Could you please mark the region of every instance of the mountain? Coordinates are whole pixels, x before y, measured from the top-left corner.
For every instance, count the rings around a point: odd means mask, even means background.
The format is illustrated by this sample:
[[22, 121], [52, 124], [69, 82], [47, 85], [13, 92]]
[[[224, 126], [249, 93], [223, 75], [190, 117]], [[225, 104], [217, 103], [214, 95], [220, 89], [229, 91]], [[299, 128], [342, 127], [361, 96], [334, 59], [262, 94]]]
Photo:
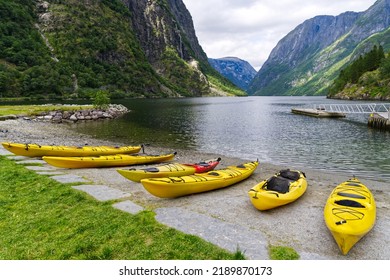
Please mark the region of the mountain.
[[97, 89], [108, 91], [112, 97], [163, 97], [221, 95], [246, 95], [210, 66], [207, 57], [198, 42], [191, 17], [182, 0], [46, 0], [0, 0], [0, 97], [62, 98], [75, 97], [87, 98]]
[[389, 28], [390, 24], [390, 0], [379, 0], [365, 12], [346, 12], [336, 16], [318, 16], [305, 21], [280, 40], [250, 85], [248, 93], [252, 95], [326, 95], [328, 88], [337, 76], [341, 69], [363, 54], [371, 50], [374, 45], [381, 45], [387, 52], [390, 48]]
[[215, 59], [209, 58], [208, 60], [211, 66], [241, 89], [246, 90], [248, 89], [250, 83], [255, 76], [257, 72], [248, 62], [235, 57], [225, 57], [223, 58]]

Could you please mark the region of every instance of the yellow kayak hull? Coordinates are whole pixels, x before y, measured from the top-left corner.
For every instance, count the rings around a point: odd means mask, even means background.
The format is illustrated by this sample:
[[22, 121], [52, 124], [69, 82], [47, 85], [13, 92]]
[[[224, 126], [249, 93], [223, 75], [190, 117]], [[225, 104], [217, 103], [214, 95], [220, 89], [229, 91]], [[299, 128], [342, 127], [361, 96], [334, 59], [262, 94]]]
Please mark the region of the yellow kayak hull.
[[119, 169], [117, 170], [121, 175], [130, 180], [135, 182], [139, 182], [143, 179], [150, 178], [154, 178], [175, 177], [191, 175], [197, 173], [202, 173], [210, 171], [214, 169], [218, 165], [220, 158], [192, 164], [169, 163], [159, 166], [147, 168], [139, 169], [132, 168], [130, 169]]
[[2, 144], [4, 148], [13, 153], [20, 156], [34, 157], [53, 156], [63, 156], [67, 157], [82, 156], [96, 156], [107, 155], [126, 154], [130, 154], [137, 153], [141, 150], [142, 146], [125, 146], [121, 147], [105, 146], [85, 146], [81, 147], [73, 146], [61, 146], [49, 145], [27, 144], [15, 143], [3, 142]]
[[142, 179], [141, 182], [146, 190], [153, 195], [162, 198], [173, 198], [178, 197], [224, 188], [239, 182], [249, 177], [256, 169], [259, 163], [257, 162], [250, 162], [236, 166], [230, 166], [225, 169], [211, 171], [204, 173], [197, 173], [193, 175], [177, 177], [155, 178]]
[[375, 223], [376, 217], [376, 204], [373, 196], [370, 190], [356, 178], [353, 178], [338, 185], [331, 193], [327, 200], [324, 210], [324, 218], [326, 224], [337, 244], [342, 254], [346, 255], [354, 245], [372, 229]]
[[139, 182], [143, 179], [150, 178], [161, 178], [173, 176], [177, 177], [182, 176], [191, 175], [195, 173], [195, 167], [186, 166], [182, 164], [175, 163], [171, 163], [162, 166], [156, 167], [157, 172], [150, 171], [147, 168], [143, 169], [119, 169], [117, 170], [121, 175], [130, 180], [135, 182]]
[[174, 159], [176, 153], [171, 154], [163, 155], [114, 155], [110, 156], [88, 157], [57, 157], [45, 156], [41, 158], [52, 166], [63, 168], [89, 168], [112, 167], [128, 166], [130, 165], [145, 164], [162, 162]]
[[299, 173], [299, 178], [295, 181], [291, 181], [289, 185], [289, 191], [285, 193], [267, 189], [267, 182], [269, 179], [261, 182], [256, 185], [251, 189], [248, 192], [249, 197], [251, 202], [255, 208], [262, 211], [271, 209], [279, 207], [293, 202], [302, 196], [306, 192], [307, 186], [307, 181], [305, 176], [303, 172], [299, 171], [293, 171]]

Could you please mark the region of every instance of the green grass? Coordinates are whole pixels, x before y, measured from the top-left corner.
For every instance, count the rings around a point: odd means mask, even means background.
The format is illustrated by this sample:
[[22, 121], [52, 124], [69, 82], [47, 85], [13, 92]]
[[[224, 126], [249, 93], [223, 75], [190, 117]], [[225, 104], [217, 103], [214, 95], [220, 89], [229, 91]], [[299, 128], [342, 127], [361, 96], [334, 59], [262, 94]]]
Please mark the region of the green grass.
[[39, 175], [0, 155], [0, 259], [7, 260], [81, 260], [88, 259], [97, 260], [101, 259], [110, 260], [126, 259], [143, 260], [197, 259], [201, 260], [212, 259], [226, 260], [244, 258], [240, 252], [230, 253], [197, 237], [185, 234], [160, 224], [155, 220], [153, 211], [144, 211], [134, 215], [112, 208], [112, 202], [99, 202], [82, 192], [75, 190], [68, 185], [61, 184], [45, 176]]
[[270, 258], [273, 260], [298, 260], [300, 257], [298, 253], [292, 248], [283, 246], [272, 246], [272, 244], [269, 248], [269, 250]]
[[36, 115], [40, 113], [45, 112], [57, 110], [68, 110], [70, 111], [87, 109], [94, 107], [91, 105], [85, 105], [69, 106], [63, 105], [65, 106], [59, 105], [3, 105], [1, 106], [0, 107], [0, 116], [9, 115]]

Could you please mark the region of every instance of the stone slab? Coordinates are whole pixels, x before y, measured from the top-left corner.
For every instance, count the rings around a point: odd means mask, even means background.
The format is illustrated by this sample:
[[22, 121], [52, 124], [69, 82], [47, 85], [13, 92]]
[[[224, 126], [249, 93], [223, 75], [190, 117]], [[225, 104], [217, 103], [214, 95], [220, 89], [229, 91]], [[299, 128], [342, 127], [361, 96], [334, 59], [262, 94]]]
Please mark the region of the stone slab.
[[121, 191], [117, 189], [111, 188], [107, 186], [103, 185], [82, 185], [78, 186], [73, 186], [74, 189], [82, 190], [92, 196], [96, 199], [100, 201], [105, 201], [119, 199], [125, 198], [131, 196], [131, 194], [126, 192]]
[[0, 155], [4, 156], [15, 155], [9, 151], [5, 149], [1, 146], [0, 149]]
[[47, 163], [43, 160], [37, 159], [27, 159], [29, 160], [24, 160], [16, 161], [17, 164], [22, 164], [26, 165], [33, 164], [43, 164]]
[[79, 176], [70, 174], [65, 174], [67, 175], [57, 175], [50, 177], [53, 179], [57, 181], [58, 182], [66, 184], [67, 183], [84, 183], [89, 182], [89, 181]]
[[235, 253], [238, 250], [244, 254], [247, 259], [258, 260], [265, 260], [269, 259], [267, 245], [267, 238], [257, 231], [253, 231], [248, 228], [240, 226], [236, 224], [228, 223], [218, 219], [199, 213], [176, 207], [172, 207], [170, 208], [160, 208], [156, 209], [156, 220], [163, 224], [181, 231], [185, 233], [195, 235], [231, 252]]
[[26, 166], [27, 169], [35, 171], [51, 171], [58, 170], [54, 168], [49, 166]]
[[32, 157], [20, 156], [11, 154], [13, 155], [8, 158], [11, 159], [15, 161], [28, 160], [32, 159]]
[[64, 175], [64, 173], [55, 171], [38, 171], [35, 173], [42, 175], [47, 175], [51, 176], [60, 175]]
[[112, 206], [115, 208], [131, 214], [136, 214], [144, 210], [144, 208], [132, 202], [132, 201], [131, 201], [128, 200], [117, 203], [116, 203]]

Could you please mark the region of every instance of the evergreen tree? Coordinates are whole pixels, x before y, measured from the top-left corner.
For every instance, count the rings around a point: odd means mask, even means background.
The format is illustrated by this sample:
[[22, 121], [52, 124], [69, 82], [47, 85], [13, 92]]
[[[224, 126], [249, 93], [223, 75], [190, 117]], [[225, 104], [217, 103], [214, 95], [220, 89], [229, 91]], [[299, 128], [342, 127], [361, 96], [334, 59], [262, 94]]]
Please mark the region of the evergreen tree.
[[383, 59], [380, 65], [379, 72], [380, 72], [380, 76], [382, 79], [386, 79], [390, 77], [390, 52], [385, 59]]
[[358, 59], [354, 61], [344, 69], [340, 71], [338, 78], [336, 78], [329, 90], [329, 95], [335, 94], [343, 90], [345, 86], [349, 83], [356, 84], [364, 73], [369, 71], [373, 71], [377, 69], [381, 66], [384, 69], [381, 71], [388, 71], [386, 69], [390, 70], [390, 61], [388, 65], [383, 62], [385, 57], [384, 51], [382, 46], [378, 46], [374, 45], [373, 49], [364, 55], [360, 55]]

